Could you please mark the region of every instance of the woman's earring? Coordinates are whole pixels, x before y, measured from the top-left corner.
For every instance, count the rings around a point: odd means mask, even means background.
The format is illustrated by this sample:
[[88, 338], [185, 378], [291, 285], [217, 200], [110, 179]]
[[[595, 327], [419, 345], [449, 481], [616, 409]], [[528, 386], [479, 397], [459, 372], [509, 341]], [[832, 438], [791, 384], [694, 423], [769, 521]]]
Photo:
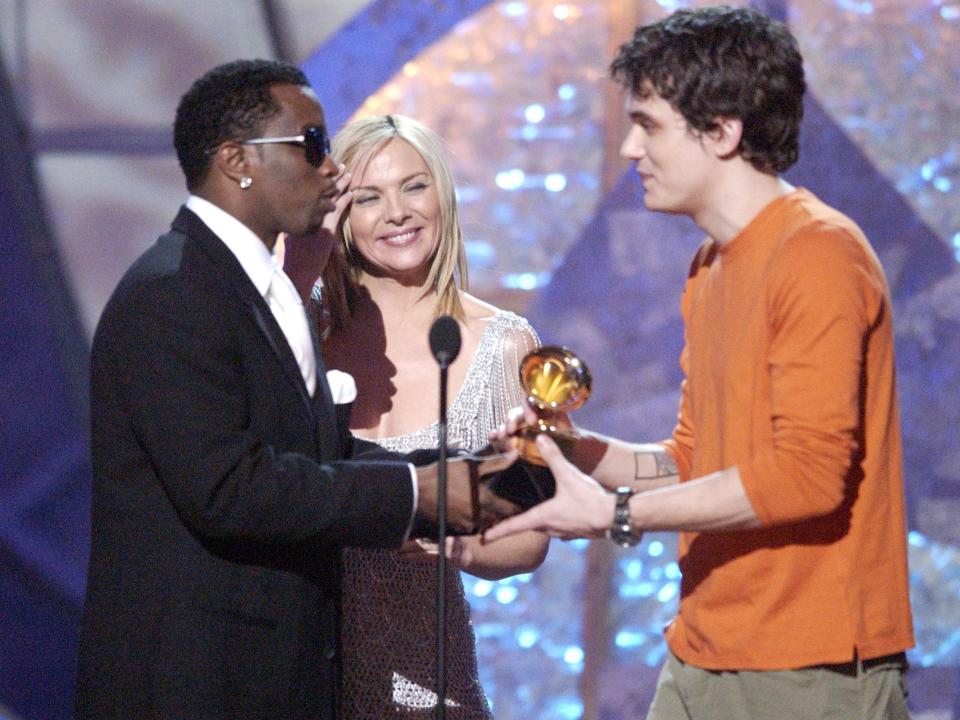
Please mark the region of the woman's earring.
[[249, 176], [245, 176], [240, 179], [239, 184], [240, 188], [245, 190], [249, 188], [252, 184], [253, 180]]

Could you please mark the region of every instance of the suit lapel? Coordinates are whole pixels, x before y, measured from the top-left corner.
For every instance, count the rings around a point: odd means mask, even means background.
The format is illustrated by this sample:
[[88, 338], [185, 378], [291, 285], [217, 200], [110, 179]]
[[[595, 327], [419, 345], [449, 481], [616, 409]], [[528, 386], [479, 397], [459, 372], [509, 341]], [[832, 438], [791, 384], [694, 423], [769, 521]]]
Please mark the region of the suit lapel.
[[317, 437], [324, 457], [339, 457], [338, 441], [339, 432], [329, 432], [331, 428], [338, 429], [338, 417], [330, 388], [326, 377], [327, 371], [323, 360], [316, 328], [308, 314], [309, 326], [316, 359], [317, 371], [317, 378], [316, 391], [314, 397], [314, 406], [316, 415], [320, 421], [317, 428]]
[[[210, 257], [212, 266], [224, 281], [224, 285], [240, 298], [240, 304], [251, 316], [280, 362], [286, 374], [297, 390], [303, 401], [310, 408], [315, 404], [309, 395], [298, 364], [280, 327], [265, 300], [257, 290], [234, 255], [218, 237], [189, 209], [182, 207], [172, 224], [173, 229], [181, 232], [198, 243], [203, 251]], [[326, 396], [329, 400], [330, 392], [326, 385], [325, 372], [321, 375]], [[320, 365], [318, 354], [318, 370]]]

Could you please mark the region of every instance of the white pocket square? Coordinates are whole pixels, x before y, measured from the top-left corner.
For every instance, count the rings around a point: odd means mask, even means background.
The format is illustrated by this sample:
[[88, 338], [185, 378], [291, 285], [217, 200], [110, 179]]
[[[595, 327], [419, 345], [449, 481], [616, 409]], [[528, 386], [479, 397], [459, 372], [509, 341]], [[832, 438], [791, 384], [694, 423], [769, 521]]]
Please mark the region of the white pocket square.
[[338, 370], [329, 370], [326, 376], [333, 400], [335, 404], [344, 404], [353, 402], [355, 400], [357, 393], [355, 381], [352, 375]]

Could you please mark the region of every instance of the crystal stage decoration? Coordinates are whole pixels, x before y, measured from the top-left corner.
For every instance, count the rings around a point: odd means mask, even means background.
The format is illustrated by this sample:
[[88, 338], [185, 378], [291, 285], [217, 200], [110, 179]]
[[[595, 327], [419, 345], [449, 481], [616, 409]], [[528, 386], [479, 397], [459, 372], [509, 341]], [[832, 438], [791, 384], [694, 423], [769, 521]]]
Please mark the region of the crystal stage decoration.
[[[418, 117], [439, 132], [449, 146], [470, 255], [473, 292], [526, 313], [546, 341], [575, 347], [592, 369], [596, 391], [576, 420], [585, 427], [625, 437], [650, 440], [668, 435], [676, 412], [680, 343], [679, 292], [700, 233], [689, 221], [645, 212], [639, 185], [629, 171], [607, 191], [603, 174], [611, 161], [607, 133], [619, 131], [604, 100], [607, 60], [631, 27], [620, 27], [626, 3], [609, 0], [514, 0], [502, 2], [373, 2], [326, 55], [322, 49], [304, 65], [337, 124], [353, 114], [399, 112]], [[960, 3], [949, 0], [835, 0], [819, 3], [776, 1], [753, 4], [787, 20], [799, 39], [807, 64], [809, 99], [801, 141], [801, 163], [787, 175], [861, 222], [881, 258], [895, 295], [898, 363], [910, 514], [911, 587], [918, 646], [912, 653], [915, 710], [951, 708], [960, 658], [960, 533], [955, 520], [960, 509], [960, 407], [955, 390], [960, 384], [960, 58]], [[612, 720], [643, 715], [665, 649], [660, 630], [675, 611], [679, 582], [674, 535], [651, 534], [636, 549], [610, 550], [605, 571], [592, 573], [587, 542], [552, 543], [547, 563], [535, 573], [495, 583], [463, 576], [473, 609], [481, 676], [498, 718], [580, 718], [592, 693], [601, 697], [594, 716]], [[679, 7], [710, 3], [653, 0], [635, 5], [636, 23], [656, 19]], [[359, 65], [361, 80], [347, 88], [328, 78], [350, 77]], [[940, 673], [937, 682], [924, 683], [923, 668]], [[584, 610], [586, 594], [603, 602]], [[600, 692], [588, 690], [590, 671]], [[591, 657], [592, 645], [607, 649]]]

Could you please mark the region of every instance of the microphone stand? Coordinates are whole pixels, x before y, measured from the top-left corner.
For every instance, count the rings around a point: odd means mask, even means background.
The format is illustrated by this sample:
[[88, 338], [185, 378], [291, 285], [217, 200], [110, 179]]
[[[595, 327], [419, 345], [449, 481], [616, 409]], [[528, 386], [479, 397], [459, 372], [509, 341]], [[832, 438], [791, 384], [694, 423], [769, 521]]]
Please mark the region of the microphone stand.
[[436, 649], [436, 690], [437, 696], [436, 719], [445, 720], [446, 681], [445, 666], [446, 636], [446, 595], [447, 483], [447, 373], [449, 365], [455, 360], [460, 350], [461, 342], [460, 329], [455, 319], [447, 314], [437, 318], [431, 326], [429, 340], [431, 351], [440, 366], [440, 386], [438, 432], [439, 453], [437, 522], [438, 526], [438, 569], [436, 595], [437, 608]]
[[436, 594], [437, 612], [436, 643], [436, 689], [437, 697], [436, 716], [437, 720], [445, 720], [445, 697], [446, 675], [445, 671], [446, 629], [446, 557], [445, 547], [447, 534], [446, 522], [447, 516], [447, 387], [448, 363], [444, 358], [440, 363], [440, 390], [438, 432], [439, 453], [438, 496], [438, 569]]

